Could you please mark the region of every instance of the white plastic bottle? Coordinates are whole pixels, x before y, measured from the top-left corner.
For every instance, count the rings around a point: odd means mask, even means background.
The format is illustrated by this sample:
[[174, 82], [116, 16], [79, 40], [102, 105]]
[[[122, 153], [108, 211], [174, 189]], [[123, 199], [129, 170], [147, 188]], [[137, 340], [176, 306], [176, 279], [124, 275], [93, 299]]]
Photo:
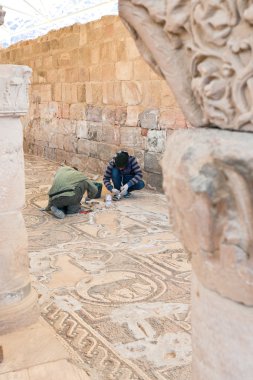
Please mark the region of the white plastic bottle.
[[105, 199], [105, 205], [108, 209], [111, 205], [112, 203], [112, 196], [110, 194], [106, 194]]

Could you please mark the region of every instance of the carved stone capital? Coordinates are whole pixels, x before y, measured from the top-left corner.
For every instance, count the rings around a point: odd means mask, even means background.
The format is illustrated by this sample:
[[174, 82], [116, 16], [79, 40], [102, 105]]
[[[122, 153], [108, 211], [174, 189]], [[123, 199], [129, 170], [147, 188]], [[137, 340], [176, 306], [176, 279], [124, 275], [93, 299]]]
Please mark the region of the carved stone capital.
[[185, 115], [192, 125], [197, 127], [214, 125], [220, 128], [249, 131], [253, 131], [253, 110], [252, 106], [253, 90], [253, 6], [249, 1], [235, 0], [214, 1], [200, 0], [119, 0], [119, 14], [128, 26], [144, 59], [159, 73], [166, 79]]
[[17, 117], [27, 114], [29, 104], [28, 99], [28, 86], [32, 70], [28, 66], [8, 65], [0, 65], [0, 89], [1, 87], [0, 96], [0, 117], [12, 116]]
[[224, 296], [247, 305], [253, 305], [253, 198], [252, 194], [253, 184], [253, 134], [227, 131], [221, 131], [217, 129], [196, 130], [182, 131], [175, 132], [169, 139], [163, 162], [164, 184], [164, 189], [169, 200], [170, 210], [174, 229], [192, 257], [193, 270], [204, 286]]

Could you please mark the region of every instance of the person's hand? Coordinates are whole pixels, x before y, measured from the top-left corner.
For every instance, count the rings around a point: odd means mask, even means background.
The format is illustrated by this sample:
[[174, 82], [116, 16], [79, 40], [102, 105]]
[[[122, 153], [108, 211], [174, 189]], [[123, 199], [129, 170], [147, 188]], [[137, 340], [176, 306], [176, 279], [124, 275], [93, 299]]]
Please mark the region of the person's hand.
[[120, 193], [120, 191], [118, 189], [114, 188], [113, 188], [111, 192], [114, 194], [112, 195], [119, 195]]
[[122, 196], [126, 195], [128, 192], [128, 188], [129, 188], [128, 184], [125, 184], [125, 185], [121, 187], [121, 192], [120, 192]]

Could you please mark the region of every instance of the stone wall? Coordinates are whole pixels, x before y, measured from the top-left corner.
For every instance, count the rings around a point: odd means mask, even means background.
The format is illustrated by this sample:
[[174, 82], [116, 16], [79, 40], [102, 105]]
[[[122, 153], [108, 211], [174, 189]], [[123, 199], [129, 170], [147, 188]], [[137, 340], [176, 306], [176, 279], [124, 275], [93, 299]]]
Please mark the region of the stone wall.
[[144, 177], [149, 187], [161, 189], [162, 179], [160, 163], [165, 147], [166, 136], [174, 129], [187, 128], [186, 121], [165, 81], [155, 74], [141, 57], [132, 38], [118, 17], [108, 15], [100, 20], [83, 25], [76, 25], [55, 31], [37, 39], [19, 43], [8, 48], [0, 50], [0, 62], [27, 65], [33, 69], [32, 85], [30, 91], [30, 109], [28, 115], [23, 119], [25, 142], [25, 151], [37, 155], [76, 166], [80, 169], [90, 172], [102, 173], [108, 160], [118, 149], [125, 149], [137, 157], [144, 171]]

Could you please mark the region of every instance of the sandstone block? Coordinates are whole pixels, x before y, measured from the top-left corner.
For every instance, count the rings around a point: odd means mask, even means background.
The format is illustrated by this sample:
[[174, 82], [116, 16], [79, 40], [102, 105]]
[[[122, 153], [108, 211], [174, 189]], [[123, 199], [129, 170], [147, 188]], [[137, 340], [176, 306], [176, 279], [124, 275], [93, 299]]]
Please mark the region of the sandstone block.
[[50, 43], [50, 51], [57, 50], [59, 49], [61, 44], [60, 40], [59, 40], [56, 38], [55, 38], [51, 40]]
[[58, 71], [55, 69], [51, 69], [50, 71], [50, 68], [47, 72], [46, 77], [48, 83], [53, 84], [57, 82], [57, 77]]
[[86, 119], [87, 121], [98, 122], [102, 122], [102, 107], [98, 107], [89, 105], [86, 108]]
[[102, 141], [102, 133], [103, 135], [102, 128], [102, 123], [91, 122], [87, 122], [88, 132], [88, 139], [98, 141]]
[[80, 138], [79, 138], [77, 142], [77, 153], [80, 154], [84, 154], [88, 156], [90, 152], [90, 149], [91, 141], [86, 139]]
[[142, 81], [142, 93], [143, 91], [142, 105], [149, 108], [159, 108], [161, 104], [161, 80], [150, 80], [148, 81]]
[[141, 113], [142, 109], [140, 106], [128, 106], [127, 109], [127, 113], [126, 126], [131, 126], [136, 127], [138, 124], [139, 114]]
[[86, 98], [86, 89], [85, 84], [77, 84], [77, 98], [78, 102], [85, 102]]
[[126, 124], [127, 114], [127, 107], [123, 107], [121, 106], [116, 108], [115, 119], [115, 124], [117, 125], [124, 126]]
[[124, 104], [129, 105], [137, 105], [141, 103], [143, 97], [141, 85], [139, 82], [130, 81], [126, 81], [121, 83], [122, 93], [122, 97]]
[[52, 92], [52, 100], [57, 101], [61, 101], [62, 99], [62, 84], [60, 83], [55, 83], [52, 88], [53, 89]]
[[85, 45], [86, 45], [88, 41], [87, 36], [87, 29], [86, 25], [81, 25], [80, 30], [80, 46]]
[[107, 25], [106, 25], [102, 28], [102, 32], [101, 37], [103, 40], [103, 41], [112, 40], [114, 37], [115, 36], [114, 23], [111, 24]]
[[104, 107], [102, 111], [102, 121], [104, 126], [111, 126], [115, 124], [116, 116], [116, 108], [114, 107], [106, 106], [108, 107]]
[[101, 65], [92, 65], [90, 68], [90, 81], [95, 81], [97, 82], [102, 80], [102, 69]]
[[161, 174], [151, 173], [147, 173], [146, 182], [147, 188], [151, 188], [151, 189], [156, 191], [163, 192], [163, 177], [161, 172]]
[[89, 73], [89, 68], [87, 67], [81, 67], [83, 66], [79, 67], [79, 74], [78, 81], [81, 82], [85, 82], [90, 80]]
[[71, 88], [72, 85], [69, 83], [62, 83], [62, 88], [61, 86], [62, 92], [62, 101], [68, 103], [72, 103], [72, 99]]
[[159, 127], [162, 129], [175, 129], [176, 127], [176, 114], [177, 110], [171, 109], [162, 109], [160, 110]]
[[141, 135], [141, 131], [139, 127], [121, 127], [120, 130], [120, 145], [127, 147], [143, 148], [144, 141], [142, 136]]
[[120, 128], [119, 126], [115, 126], [103, 125], [102, 130], [102, 141], [109, 144], [118, 145], [120, 144]]
[[148, 109], [139, 114], [139, 119], [138, 121], [141, 128], [150, 129], [158, 129], [159, 127], [159, 121], [160, 113], [159, 109]]
[[57, 82], [63, 83], [66, 82], [66, 69], [64, 68], [58, 68], [57, 71]]
[[100, 58], [103, 63], [109, 63], [116, 62], [117, 60], [117, 52], [116, 47], [113, 40], [112, 42], [107, 42], [102, 44], [100, 54]]
[[57, 128], [57, 132], [63, 135], [74, 135], [76, 134], [77, 122], [78, 121], [65, 119], [61, 119], [58, 121]]
[[63, 40], [63, 49], [66, 50], [72, 49], [74, 48], [78, 48], [79, 46], [79, 33], [71, 33], [70, 35], [66, 36], [65, 37]]
[[79, 78], [79, 71], [78, 67], [73, 67], [69, 68], [66, 68], [65, 73], [65, 81], [68, 83], [74, 83], [78, 82]]
[[140, 57], [140, 54], [132, 37], [128, 37], [125, 41], [126, 49], [127, 59], [130, 60], [134, 60]]
[[64, 119], [69, 119], [70, 113], [70, 107], [68, 103], [60, 103], [61, 115], [60, 117]]
[[88, 130], [87, 121], [77, 121], [76, 133], [77, 137], [77, 138], [82, 139], [87, 139], [88, 137]]
[[76, 136], [72, 136], [68, 135], [63, 137], [63, 149], [67, 152], [71, 152], [75, 153], [77, 150], [77, 140]]
[[113, 81], [115, 78], [115, 64], [113, 63], [102, 64], [102, 80], [105, 81]]
[[85, 119], [85, 107], [83, 103], [75, 103], [70, 105], [70, 119], [73, 120], [80, 120]]
[[43, 67], [47, 69], [52, 67], [53, 61], [51, 54], [50, 56], [44, 57], [43, 60]]
[[116, 71], [115, 72], [117, 81], [118, 80], [132, 80], [133, 78], [133, 63], [128, 61], [118, 61], [120, 62], [116, 62], [115, 67]]
[[87, 104], [92, 105], [101, 104], [103, 95], [102, 84], [99, 82], [88, 82], [90, 83], [86, 83], [86, 100]]
[[149, 80], [150, 78], [150, 73], [151, 69], [150, 68], [145, 61], [141, 59], [138, 59], [133, 62], [134, 80]]
[[92, 49], [88, 46], [86, 45], [79, 49], [79, 65], [87, 68], [88, 67], [89, 67], [91, 63], [94, 64], [98, 64], [98, 58], [96, 59], [91, 59], [91, 53], [93, 52], [93, 56], [95, 54]]
[[90, 52], [90, 63], [93, 65], [99, 65], [101, 61], [100, 54], [101, 54], [100, 51], [100, 46], [93, 46]]
[[159, 174], [163, 173], [162, 172], [161, 163], [162, 156], [153, 152], [145, 152], [144, 157], [144, 170], [148, 172]]
[[145, 149], [150, 152], [161, 153], [162, 153], [165, 151], [166, 141], [166, 131], [164, 130], [148, 130]]
[[52, 88], [51, 84], [44, 84], [40, 86], [40, 93], [41, 101], [44, 102], [50, 102], [52, 99]]
[[115, 154], [118, 149], [118, 147], [113, 145], [105, 144], [100, 144], [99, 147], [98, 155], [99, 159], [107, 163]]

